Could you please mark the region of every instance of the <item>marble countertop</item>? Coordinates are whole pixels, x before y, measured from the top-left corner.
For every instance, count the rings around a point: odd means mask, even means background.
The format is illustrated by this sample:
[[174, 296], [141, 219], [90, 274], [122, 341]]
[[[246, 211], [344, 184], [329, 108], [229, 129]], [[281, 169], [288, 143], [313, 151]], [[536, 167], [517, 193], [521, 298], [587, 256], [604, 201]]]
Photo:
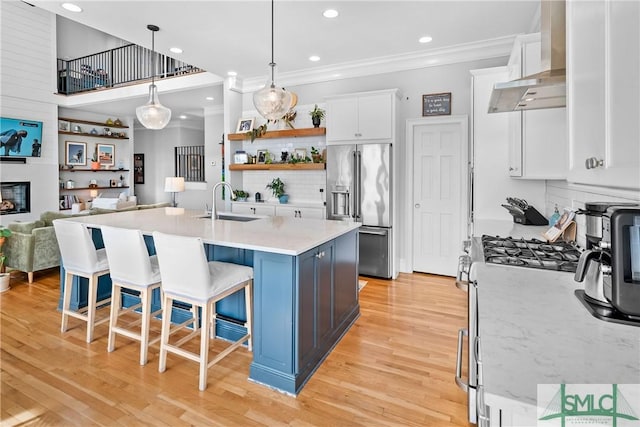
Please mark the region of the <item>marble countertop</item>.
[[[478, 320], [486, 404], [521, 412], [520, 416], [536, 425], [537, 384], [640, 383], [640, 327], [610, 323], [594, 318], [576, 297], [574, 291], [583, 287], [574, 281], [572, 273], [495, 265], [480, 262], [477, 253], [481, 248], [480, 238], [475, 237], [472, 246], [472, 279], [477, 281], [479, 318]], [[526, 237], [522, 231], [519, 227], [503, 236]]]
[[134, 229], [141, 229], [144, 234], [150, 234], [154, 231], [202, 238], [205, 243], [238, 248], [296, 256], [359, 227], [358, 223], [339, 221], [273, 216], [246, 222], [227, 220], [213, 220], [209, 218], [202, 218], [204, 212], [179, 208], [159, 208], [80, 217], [65, 219], [84, 223], [92, 227], [99, 228], [103, 225]]
[[479, 237], [483, 235], [489, 235], [505, 237], [509, 236], [530, 239], [535, 238], [539, 240], [545, 240], [543, 233], [550, 228], [548, 225], [544, 226], [537, 226], [517, 224], [512, 221], [498, 220], [478, 220], [473, 223], [473, 235]]

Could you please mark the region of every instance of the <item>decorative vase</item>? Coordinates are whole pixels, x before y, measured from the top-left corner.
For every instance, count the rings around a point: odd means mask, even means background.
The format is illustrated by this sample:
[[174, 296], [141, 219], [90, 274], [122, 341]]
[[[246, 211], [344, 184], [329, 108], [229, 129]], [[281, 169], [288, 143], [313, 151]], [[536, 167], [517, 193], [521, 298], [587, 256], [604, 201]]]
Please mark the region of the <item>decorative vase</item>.
[[321, 121], [322, 120], [318, 117], [313, 116], [312, 118], [312, 122], [314, 127], [317, 128], [320, 126]]
[[6, 291], [10, 289], [10, 274], [8, 273], [0, 273], [0, 293]]
[[289, 196], [286, 194], [282, 194], [284, 195], [279, 196], [279, 202], [282, 204], [286, 204], [288, 201]]
[[91, 164], [91, 168], [92, 170], [96, 170], [100, 169], [100, 163], [97, 161], [92, 161]]

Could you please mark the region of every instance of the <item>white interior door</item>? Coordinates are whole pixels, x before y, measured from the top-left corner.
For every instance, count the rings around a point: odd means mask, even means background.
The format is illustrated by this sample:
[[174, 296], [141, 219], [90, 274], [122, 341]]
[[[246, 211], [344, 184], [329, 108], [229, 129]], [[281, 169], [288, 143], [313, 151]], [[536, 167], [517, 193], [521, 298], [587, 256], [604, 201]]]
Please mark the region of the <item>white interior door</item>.
[[413, 271], [455, 276], [462, 235], [464, 212], [463, 200], [465, 200], [462, 170], [466, 170], [462, 154], [467, 140], [466, 122], [458, 121], [448, 121], [424, 119], [424, 122], [413, 125], [413, 224], [414, 228], [413, 239]]

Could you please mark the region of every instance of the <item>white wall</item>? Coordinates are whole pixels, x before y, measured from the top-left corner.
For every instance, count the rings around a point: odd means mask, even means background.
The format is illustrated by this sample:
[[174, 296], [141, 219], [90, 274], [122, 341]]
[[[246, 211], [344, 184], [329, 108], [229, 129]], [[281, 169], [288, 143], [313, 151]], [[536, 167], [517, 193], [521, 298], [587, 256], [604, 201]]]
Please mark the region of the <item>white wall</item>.
[[70, 60], [116, 48], [128, 44], [128, 42], [61, 16], [56, 15], [57, 23], [57, 58]]
[[58, 168], [57, 107], [53, 94], [55, 90], [55, 68], [54, 43], [56, 30], [55, 15], [18, 1], [1, 1], [0, 6], [0, 28], [2, 44], [0, 51], [0, 115], [4, 117], [43, 121], [42, 153], [40, 158], [28, 158], [26, 164], [0, 163], [0, 178], [2, 182], [23, 181], [31, 181], [31, 214], [2, 215], [0, 223], [4, 225], [16, 220], [25, 221], [37, 219], [42, 211], [58, 209]]

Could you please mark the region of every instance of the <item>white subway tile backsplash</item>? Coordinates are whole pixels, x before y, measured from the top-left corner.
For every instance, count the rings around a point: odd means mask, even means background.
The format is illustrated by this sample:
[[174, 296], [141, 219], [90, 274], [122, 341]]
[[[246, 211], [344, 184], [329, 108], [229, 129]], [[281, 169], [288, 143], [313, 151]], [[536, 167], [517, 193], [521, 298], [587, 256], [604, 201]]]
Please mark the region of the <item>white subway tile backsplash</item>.
[[273, 197], [271, 190], [265, 186], [278, 176], [285, 184], [285, 191], [289, 196], [289, 203], [314, 204], [322, 205], [325, 200], [326, 174], [323, 170], [319, 171], [311, 170], [287, 171], [280, 170], [276, 171], [243, 171], [243, 190], [249, 192], [252, 199], [256, 192], [261, 192], [263, 200], [268, 200]]

